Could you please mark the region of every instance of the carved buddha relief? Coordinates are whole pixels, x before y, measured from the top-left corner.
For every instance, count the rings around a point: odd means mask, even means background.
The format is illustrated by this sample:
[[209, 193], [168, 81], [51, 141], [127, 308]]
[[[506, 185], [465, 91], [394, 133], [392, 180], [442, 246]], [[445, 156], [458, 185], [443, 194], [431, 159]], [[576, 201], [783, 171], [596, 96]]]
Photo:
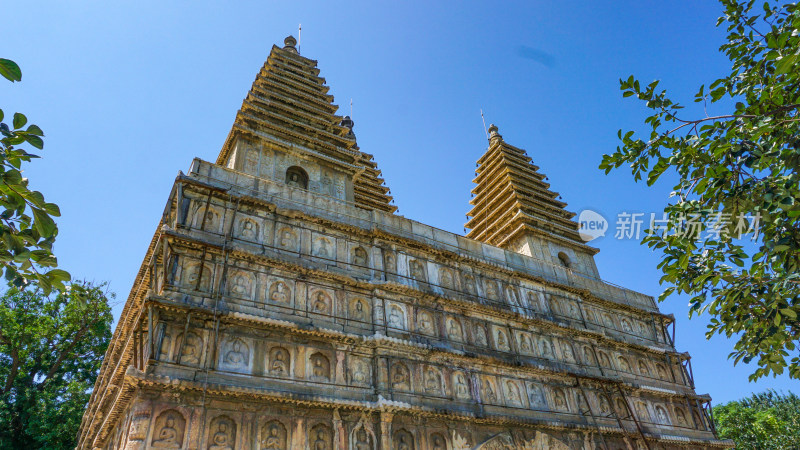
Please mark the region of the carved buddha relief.
[[540, 340], [540, 357], [548, 359], [554, 359], [554, 354], [552, 344], [547, 337], [541, 337]]
[[561, 345], [562, 355], [565, 362], [570, 363], [577, 363], [573, 349], [571, 344], [567, 342], [562, 342]]
[[393, 274], [397, 274], [397, 264], [396, 257], [393, 252], [386, 250], [384, 252], [384, 270], [388, 273]]
[[356, 247], [351, 250], [351, 258], [352, 264], [361, 268], [368, 268], [369, 264], [368, 263], [368, 255], [367, 251], [363, 248], [359, 246]]
[[436, 333], [432, 315], [428, 311], [420, 310], [417, 314], [417, 330], [422, 333], [430, 335], [435, 335]]
[[410, 390], [410, 374], [408, 369], [403, 363], [397, 362], [392, 365], [390, 373], [390, 381], [394, 389], [402, 390], [406, 391]]
[[405, 312], [401, 307], [395, 304], [390, 304], [389, 308], [388, 319], [387, 319], [389, 328], [393, 328], [397, 330], [405, 330], [406, 328]]
[[533, 355], [533, 347], [531, 338], [529, 334], [524, 332], [518, 333], [518, 345], [520, 353], [528, 355]]
[[312, 246], [312, 254], [315, 256], [326, 259], [335, 259], [335, 248], [334, 244], [331, 240], [326, 237], [321, 236], [314, 240]]
[[592, 349], [588, 346], [584, 346], [583, 349], [583, 358], [585, 363], [589, 365], [594, 365], [595, 363], [594, 354], [593, 356]]
[[299, 242], [297, 235], [290, 227], [283, 227], [278, 231], [277, 236], [277, 245], [281, 248], [287, 250], [293, 251], [297, 251]]
[[310, 430], [309, 442], [311, 450], [332, 450], [332, 435], [331, 428], [324, 424], [318, 424]]
[[156, 448], [177, 449], [182, 447], [184, 437], [185, 425], [186, 421], [181, 413], [174, 409], [170, 409], [161, 413], [157, 418], [154, 425], [153, 437], [151, 443], [151, 447]]
[[638, 364], [639, 373], [644, 376], [650, 376], [650, 371], [647, 365], [644, 360], [640, 360], [639, 359]]
[[675, 407], [674, 410], [676, 419], [678, 426], [680, 426], [684, 427], [688, 425], [687, 418], [686, 420], [686, 415], [683, 409], [679, 407]]
[[516, 290], [513, 286], [509, 285], [505, 287], [506, 298], [509, 304], [513, 306], [520, 306], [519, 297]]
[[332, 301], [330, 295], [323, 290], [319, 289], [312, 293], [310, 302], [311, 306], [311, 311], [318, 314], [322, 314], [327, 315], [331, 314], [331, 307]]
[[244, 240], [253, 242], [258, 241], [259, 235], [260, 237], [258, 224], [252, 219], [248, 218], [244, 218], [239, 221], [238, 232], [238, 237]]
[[613, 413], [610, 402], [608, 398], [605, 394], [598, 394], [600, 413], [606, 416], [608, 416]]
[[225, 415], [216, 417], [212, 421], [209, 429], [208, 450], [233, 450], [235, 443], [236, 425], [234, 421]]
[[546, 403], [543, 389], [541, 385], [537, 383], [528, 383], [528, 396], [530, 407], [531, 409], [538, 410], [544, 409], [546, 407]]
[[229, 293], [235, 296], [245, 298], [250, 298], [251, 296], [252, 277], [249, 273], [242, 271], [237, 271], [232, 273], [231, 277], [229, 279]]
[[578, 306], [575, 301], [567, 300], [566, 303], [566, 312], [568, 316], [574, 319], [579, 319], [581, 316]]
[[484, 403], [493, 404], [497, 404], [497, 397], [495, 388], [493, 382], [488, 378], [483, 378], [481, 385], [481, 397]]
[[233, 338], [226, 343], [223, 354], [223, 367], [231, 369], [246, 369], [249, 364], [249, 348], [245, 342], [238, 338]]
[[463, 372], [455, 372], [453, 375], [453, 384], [456, 398], [464, 400], [471, 398], [469, 387], [466, 376]]
[[559, 388], [554, 388], [552, 392], [553, 400], [553, 405], [554, 409], [562, 411], [567, 411], [569, 410], [567, 401], [566, 396], [563, 389]]
[[663, 380], [668, 381], [668, 374], [666, 368], [663, 364], [657, 362], [656, 367], [656, 372], [659, 379]]
[[287, 305], [291, 305], [291, 299], [292, 293], [290, 288], [285, 282], [281, 281], [274, 281], [269, 288], [268, 297], [269, 301], [280, 304]]
[[629, 363], [625, 357], [621, 356], [620, 355], [617, 359], [620, 371], [631, 373], [631, 367]]
[[614, 329], [617, 327], [615, 327], [613, 319], [609, 313], [602, 313], [601, 317], [602, 317], [603, 326], [604, 326], [610, 329]]
[[441, 374], [438, 369], [431, 367], [427, 367], [424, 373], [424, 383], [425, 391], [430, 394], [434, 394], [439, 395], [442, 393], [442, 378]]
[[448, 289], [455, 289], [455, 285], [453, 272], [449, 269], [443, 267], [439, 269], [439, 284], [441, 288]]
[[192, 332], [187, 332], [185, 339], [179, 338], [178, 342], [180, 342], [180, 363], [184, 365], [196, 366], [200, 364], [200, 359], [203, 341], [199, 336]]
[[464, 291], [469, 295], [477, 295], [477, 291], [475, 279], [472, 275], [467, 274], [463, 276]]
[[330, 379], [330, 363], [327, 357], [321, 353], [318, 352], [313, 354], [310, 358], [311, 368], [311, 374], [313, 378], [329, 381]]
[[411, 278], [415, 280], [424, 282], [427, 280], [425, 267], [425, 263], [422, 261], [414, 259], [409, 259], [409, 271]]
[[447, 450], [445, 438], [441, 434], [437, 433], [433, 433], [430, 438], [431, 446], [431, 450]]
[[190, 263], [182, 275], [182, 284], [187, 287], [205, 292], [209, 291], [212, 275], [211, 269], [207, 264], [203, 265], [201, 277], [201, 263]]
[[489, 299], [495, 301], [499, 300], [499, 293], [497, 285], [495, 281], [488, 279], [484, 281], [486, 296]]
[[365, 300], [360, 298], [356, 298], [351, 301], [350, 306], [348, 311], [350, 319], [361, 322], [366, 322], [370, 320], [370, 314]]
[[668, 425], [670, 424], [666, 410], [661, 406], [659, 405], [655, 407], [655, 414], [657, 422], [661, 424]]
[[495, 340], [495, 346], [497, 350], [504, 351], [509, 351], [510, 347], [508, 339], [506, 332], [502, 329], [496, 327], [494, 336]]
[[512, 380], [506, 380], [504, 384], [504, 392], [506, 400], [510, 405], [515, 406], [523, 406], [523, 401], [520, 392], [520, 388], [516, 382]]
[[353, 358], [350, 362], [350, 375], [352, 383], [358, 385], [370, 385], [370, 372], [369, 367], [366, 362], [362, 359], [358, 358]]
[[261, 433], [260, 450], [287, 450], [287, 431], [285, 426], [278, 420], [273, 420], [263, 425], [260, 431]]
[[413, 437], [409, 432], [404, 429], [400, 429], [394, 433], [392, 441], [393, 443], [394, 450], [414, 450], [415, 448]]
[[647, 406], [643, 401], [637, 401], [635, 404], [636, 412], [639, 419], [644, 420], [646, 421], [650, 419], [650, 416], [648, 411]]
[[214, 233], [219, 233], [220, 227], [220, 218], [221, 216], [217, 208], [210, 206], [206, 207], [205, 203], [201, 203], [195, 211], [193, 222], [193, 228], [200, 229]]
[[355, 441], [352, 446], [352, 450], [373, 450], [373, 446], [370, 441], [371, 441], [371, 436], [369, 436], [362, 425], [355, 433]]
[[535, 292], [533, 291], [527, 291], [526, 296], [528, 308], [535, 312], [541, 312], [541, 307], [539, 301]]
[[283, 377], [289, 376], [290, 371], [290, 354], [285, 348], [279, 347], [273, 347], [269, 353], [268, 372], [272, 375]]
[[606, 353], [602, 351], [598, 351], [597, 354], [600, 366], [602, 367], [611, 368], [611, 362], [609, 357]]
[[633, 333], [633, 329], [630, 322], [627, 318], [623, 318], [620, 320], [622, 331], [623, 331], [627, 333]]
[[460, 322], [456, 319], [452, 317], [447, 317], [447, 335], [450, 340], [457, 342], [463, 342], [463, 333], [462, 328]]
[[475, 345], [486, 347], [487, 345], [487, 335], [485, 327], [482, 324], [476, 323], [473, 327]]

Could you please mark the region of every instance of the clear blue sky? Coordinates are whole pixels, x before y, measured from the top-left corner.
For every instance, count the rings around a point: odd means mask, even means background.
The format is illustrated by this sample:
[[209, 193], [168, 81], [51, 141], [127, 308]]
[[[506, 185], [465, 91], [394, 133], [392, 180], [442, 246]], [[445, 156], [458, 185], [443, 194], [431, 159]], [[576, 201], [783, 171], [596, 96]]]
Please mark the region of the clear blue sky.
[[[523, 1], [500, 7], [487, 2], [302, 2], [106, 1], [54, 2], [11, 2], [5, 5], [2, 56], [17, 61], [23, 69], [23, 83], [0, 83], [0, 105], [6, 113], [23, 112], [46, 132], [44, 158], [31, 164], [26, 173], [33, 185], [63, 209], [56, 251], [61, 265], [76, 277], [109, 282], [121, 302], [127, 296], [177, 172], [187, 169], [193, 156], [214, 161], [248, 89], [273, 44], [279, 44], [302, 23], [301, 54], [317, 61], [345, 115], [353, 98], [355, 129], [361, 149], [374, 154], [403, 216], [462, 234], [475, 162], [487, 147], [479, 111], [482, 107], [488, 123], [496, 123], [507, 142], [526, 149], [573, 211], [591, 207], [612, 218], [620, 211], [659, 212], [671, 186], [663, 183], [650, 190], [622, 171], [606, 177], [597, 167], [602, 155], [616, 148], [618, 128], [639, 129], [647, 112], [633, 100], [621, 98], [617, 79], [634, 74], [644, 80], [661, 79], [664, 86], [688, 103], [698, 87], [726, 73], [727, 61], [717, 50], [725, 34], [714, 27], [720, 6], [712, 1], [626, 2]], [[660, 306], [677, 317], [677, 348], [692, 353], [698, 393], [710, 393], [717, 404], [771, 387], [797, 391], [798, 383], [785, 376], [749, 384], [747, 377], [754, 367], [733, 367], [727, 356], [734, 342], [720, 337], [705, 341], [705, 320], [687, 320], [687, 299], [675, 297]], [[658, 256], [636, 242], [606, 237], [592, 243], [602, 249], [596, 258], [602, 278], [651, 295], [659, 294]]]

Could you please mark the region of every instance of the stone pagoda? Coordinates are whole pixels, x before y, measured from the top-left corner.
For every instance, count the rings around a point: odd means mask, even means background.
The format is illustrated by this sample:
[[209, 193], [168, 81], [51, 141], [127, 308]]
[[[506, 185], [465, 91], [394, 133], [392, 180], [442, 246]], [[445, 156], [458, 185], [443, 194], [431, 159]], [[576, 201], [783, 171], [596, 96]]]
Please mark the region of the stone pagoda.
[[652, 297], [600, 281], [593, 257], [597, 250], [582, 243], [571, 214], [524, 151], [506, 143], [493, 125], [487, 152], [480, 158], [466, 238], [399, 216], [372, 155], [358, 149], [351, 118], [336, 115], [337, 108], [315, 61], [300, 55], [291, 36], [282, 48], [274, 46], [248, 93], [215, 163], [194, 159], [187, 174], [179, 174], [118, 323], [81, 425], [78, 449], [329, 450], [604, 449], [695, 449], [733, 446], [716, 438], [708, 396], [695, 393], [689, 356], [675, 349], [673, 317], [660, 313]]

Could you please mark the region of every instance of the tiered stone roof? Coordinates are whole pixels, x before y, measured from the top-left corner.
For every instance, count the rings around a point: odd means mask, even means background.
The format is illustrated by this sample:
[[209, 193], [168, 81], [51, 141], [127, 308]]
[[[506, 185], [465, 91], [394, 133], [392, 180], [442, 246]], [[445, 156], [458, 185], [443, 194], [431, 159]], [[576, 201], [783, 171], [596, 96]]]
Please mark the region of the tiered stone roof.
[[543, 235], [553, 240], [573, 246], [577, 245], [596, 254], [596, 249], [584, 245], [578, 233], [579, 224], [571, 219], [576, 215], [565, 209], [567, 204], [559, 200], [559, 194], [551, 190], [546, 178], [525, 151], [505, 142], [494, 124], [489, 127], [490, 144], [485, 154], [479, 159], [474, 181], [473, 197], [469, 203], [474, 206], [467, 215], [469, 219], [465, 226], [470, 230], [466, 237], [501, 247], [520, 234], [528, 232]]
[[352, 130], [353, 121], [349, 118], [336, 115], [338, 108], [317, 67], [317, 61], [303, 57], [297, 52], [295, 39], [291, 36], [286, 38], [284, 48], [273, 46], [268, 59], [260, 70], [237, 115], [231, 131], [217, 159], [217, 164], [225, 164], [232, 151], [237, 138], [242, 136], [274, 146], [285, 148], [321, 159], [336, 166], [353, 177], [354, 203], [359, 207], [390, 212], [396, 211], [397, 207], [391, 204], [392, 199], [372, 155], [361, 151]]

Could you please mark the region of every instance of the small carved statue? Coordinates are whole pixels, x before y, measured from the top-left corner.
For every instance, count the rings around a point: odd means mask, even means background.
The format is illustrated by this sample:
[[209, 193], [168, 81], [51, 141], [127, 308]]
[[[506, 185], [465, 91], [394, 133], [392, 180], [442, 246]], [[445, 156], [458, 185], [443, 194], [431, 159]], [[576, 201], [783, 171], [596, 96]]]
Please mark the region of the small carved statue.
[[416, 280], [422, 281], [426, 280], [424, 267], [422, 262], [415, 260], [410, 260], [409, 263], [411, 277]]
[[209, 450], [233, 450], [232, 444], [230, 441], [230, 437], [227, 428], [227, 424], [224, 422], [219, 422], [217, 430], [213, 436], [211, 445], [209, 446]]
[[272, 286], [270, 290], [270, 300], [277, 303], [289, 304], [289, 290], [285, 283], [280, 281], [276, 281]]
[[368, 262], [368, 256], [366, 251], [361, 247], [356, 247], [353, 251], [353, 264], [359, 266], [366, 267]]
[[161, 448], [179, 448], [180, 446], [178, 440], [179, 438], [177, 430], [175, 428], [175, 419], [171, 415], [166, 418], [165, 423], [159, 431], [158, 434], [158, 438], [152, 442], [152, 447]]
[[262, 438], [262, 448], [265, 450], [285, 450], [284, 442], [281, 436], [277, 425], [274, 424], [269, 427], [268, 434], [265, 438]]
[[238, 339], [233, 342], [232, 348], [226, 355], [225, 359], [226, 363], [230, 365], [235, 367], [239, 367], [247, 364], [246, 356], [242, 351], [242, 344]]
[[469, 391], [467, 383], [465, 377], [462, 373], [458, 373], [456, 377], [456, 393], [457, 397], [462, 398], [469, 398]]
[[285, 376], [288, 372], [286, 359], [288, 359], [286, 353], [284, 349], [279, 348], [274, 350], [273, 355], [273, 359], [272, 363], [270, 367], [270, 372], [276, 375]]
[[392, 366], [392, 371], [391, 378], [392, 386], [396, 389], [400, 389], [407, 390], [409, 387], [408, 383], [409, 377], [408, 371], [403, 365], [398, 363]]
[[397, 329], [404, 329], [404, 323], [402, 315], [403, 315], [402, 310], [398, 307], [393, 304], [390, 308], [390, 312], [388, 322], [389, 327]]
[[358, 321], [365, 321], [363, 302], [357, 299], [354, 303], [351, 318]]
[[190, 333], [186, 335], [181, 355], [181, 363], [183, 364], [194, 365], [199, 364], [200, 346], [199, 338], [193, 334]]
[[493, 389], [491, 383], [487, 380], [483, 380], [483, 387], [482, 392], [484, 399], [486, 403], [496, 403], [497, 399], [496, 395]]
[[327, 435], [325, 430], [320, 429], [317, 433], [316, 438], [313, 449], [316, 450], [329, 450], [327, 439]]
[[328, 309], [328, 296], [322, 291], [317, 291], [315, 295], [315, 299], [313, 304], [313, 308], [314, 312], [321, 313], [327, 313]]
[[373, 450], [368, 440], [367, 434], [363, 427], [358, 430], [356, 434], [355, 450]]

